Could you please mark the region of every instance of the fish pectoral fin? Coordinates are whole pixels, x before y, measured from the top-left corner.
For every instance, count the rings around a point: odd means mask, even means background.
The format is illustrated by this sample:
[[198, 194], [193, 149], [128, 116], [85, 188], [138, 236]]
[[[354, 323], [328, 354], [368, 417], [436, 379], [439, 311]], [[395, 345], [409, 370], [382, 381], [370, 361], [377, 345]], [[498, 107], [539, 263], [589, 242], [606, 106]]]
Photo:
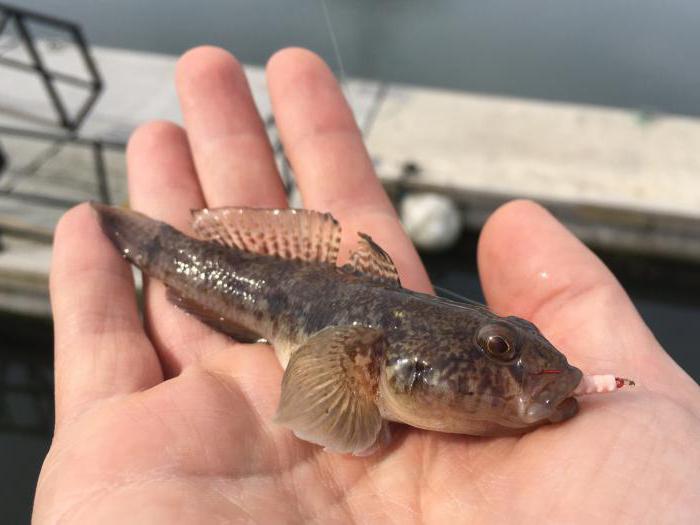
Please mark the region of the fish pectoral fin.
[[370, 450], [380, 437], [383, 421], [376, 403], [380, 365], [386, 343], [382, 330], [359, 326], [328, 327], [311, 337], [291, 356], [282, 381], [281, 396], [275, 419], [278, 423], [288, 427], [301, 439], [318, 444], [333, 452], [361, 454]]
[[196, 301], [178, 294], [173, 288], [167, 288], [166, 295], [168, 301], [192, 315], [215, 330], [223, 333], [242, 343], [254, 343], [260, 341], [260, 335], [224, 317]]
[[321, 262], [335, 265], [341, 240], [341, 227], [331, 214], [301, 209], [263, 209], [228, 207], [217, 208], [197, 210], [193, 211], [193, 229], [199, 238], [252, 253], [275, 256], [284, 259]]
[[352, 270], [359, 272], [371, 277], [377, 278], [389, 284], [401, 287], [401, 284], [398, 272], [390, 256], [366, 234], [358, 232], [360, 238], [357, 247], [350, 257], [350, 265]]

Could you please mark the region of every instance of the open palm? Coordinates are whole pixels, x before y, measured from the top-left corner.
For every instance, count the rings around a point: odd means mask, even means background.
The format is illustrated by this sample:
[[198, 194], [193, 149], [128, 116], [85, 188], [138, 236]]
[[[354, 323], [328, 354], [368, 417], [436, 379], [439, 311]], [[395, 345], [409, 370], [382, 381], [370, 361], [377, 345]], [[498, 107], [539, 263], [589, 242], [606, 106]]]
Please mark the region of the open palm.
[[[278, 400], [282, 371], [269, 346], [234, 344], [168, 303], [161, 282], [147, 283], [145, 328], [138, 315], [130, 269], [102, 235], [87, 205], [69, 211], [57, 228], [51, 286], [56, 332], [56, 432], [39, 480], [33, 517], [35, 522], [136, 523], [301, 522], [437, 522], [569, 523], [578, 522], [652, 523], [688, 521], [698, 513], [700, 392], [696, 384], [665, 354], [637, 314], [623, 290], [599, 260], [538, 205], [515, 201], [498, 210], [485, 226], [479, 246], [479, 267], [488, 302], [496, 312], [527, 317], [585, 373], [614, 373], [635, 378], [638, 389], [583, 401], [580, 415], [562, 424], [544, 427], [520, 438], [478, 438], [429, 432], [394, 425], [392, 445], [368, 459], [334, 455], [301, 441], [271, 421]], [[178, 64], [177, 82], [187, 131], [168, 123], [149, 123], [134, 134], [127, 149], [131, 206], [188, 232], [189, 209], [211, 206], [285, 207], [286, 201], [267, 138], [240, 66], [222, 50], [202, 48], [187, 53]], [[307, 208], [333, 212], [344, 228], [346, 248], [358, 230], [367, 232], [392, 255], [406, 287], [429, 291], [429, 281], [374, 174], [356, 125], [337, 85], [327, 67], [310, 52], [291, 49], [275, 54], [268, 67], [269, 88], [278, 126]]]

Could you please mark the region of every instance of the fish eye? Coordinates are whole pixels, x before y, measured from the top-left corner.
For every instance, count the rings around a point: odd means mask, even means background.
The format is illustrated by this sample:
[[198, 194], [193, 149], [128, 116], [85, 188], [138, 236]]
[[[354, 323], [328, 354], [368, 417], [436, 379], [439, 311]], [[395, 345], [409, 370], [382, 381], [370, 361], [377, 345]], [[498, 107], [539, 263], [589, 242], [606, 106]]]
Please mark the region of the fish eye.
[[492, 354], [496, 356], [501, 357], [508, 355], [510, 351], [510, 345], [506, 340], [499, 336], [490, 336], [487, 340], [487, 350]]
[[502, 361], [507, 361], [512, 359], [515, 355], [516, 351], [514, 342], [514, 338], [509, 334], [505, 332], [509, 331], [503, 326], [497, 325], [488, 325], [479, 330], [477, 341], [479, 345], [487, 354], [496, 359]]

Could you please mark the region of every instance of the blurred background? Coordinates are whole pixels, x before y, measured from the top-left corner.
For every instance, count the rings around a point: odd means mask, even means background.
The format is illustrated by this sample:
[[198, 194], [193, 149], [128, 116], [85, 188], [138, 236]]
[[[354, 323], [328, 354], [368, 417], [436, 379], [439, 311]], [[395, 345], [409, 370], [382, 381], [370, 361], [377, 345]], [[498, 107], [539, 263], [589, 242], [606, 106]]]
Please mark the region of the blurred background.
[[[700, 70], [693, 64], [700, 40], [697, 24], [700, 19], [700, 4], [691, 0], [672, 0], [662, 3], [652, 0], [591, 0], [586, 2], [534, 0], [499, 0], [488, 2], [468, 0], [326, 0], [348, 76], [500, 94], [645, 109], [692, 115], [700, 115]], [[337, 65], [321, 0], [211, 0], [197, 7], [187, 0], [141, 2], [134, 0], [115, 2], [87, 0], [24, 0], [17, 5], [79, 22], [93, 45], [177, 54], [199, 44], [215, 44], [233, 51], [242, 62], [263, 65], [275, 50], [291, 45], [308, 47], [324, 56], [330, 64]]]
[[[482, 301], [475, 264], [475, 247], [480, 224], [491, 209], [511, 197], [530, 196], [546, 204], [599, 253], [630, 293], [639, 310], [667, 351], [698, 381], [700, 371], [694, 327], [700, 318], [700, 191], [700, 107], [700, 72], [694, 56], [700, 47], [700, 4], [691, 0], [592, 0], [587, 2], [434, 0], [255, 0], [166, 1], [23, 0], [13, 5], [0, 3], [0, 459], [5, 478], [0, 485], [6, 523], [27, 522], [37, 475], [52, 433], [52, 341], [46, 289], [51, 232], [56, 219], [72, 202], [94, 198], [124, 203], [123, 146], [132, 128], [147, 118], [180, 118], [171, 85], [175, 56], [196, 45], [211, 44], [226, 48], [247, 64], [259, 106], [267, 118], [261, 67], [275, 50], [292, 45], [316, 50], [342, 76], [379, 172], [400, 208], [436, 284], [470, 298]], [[46, 85], [64, 79], [54, 93], [65, 103], [61, 112]], [[151, 91], [161, 101], [142, 108], [142, 94]], [[43, 64], [25, 46], [30, 38]], [[274, 123], [268, 118], [271, 137], [275, 140]], [[280, 167], [289, 172], [280, 153]]]

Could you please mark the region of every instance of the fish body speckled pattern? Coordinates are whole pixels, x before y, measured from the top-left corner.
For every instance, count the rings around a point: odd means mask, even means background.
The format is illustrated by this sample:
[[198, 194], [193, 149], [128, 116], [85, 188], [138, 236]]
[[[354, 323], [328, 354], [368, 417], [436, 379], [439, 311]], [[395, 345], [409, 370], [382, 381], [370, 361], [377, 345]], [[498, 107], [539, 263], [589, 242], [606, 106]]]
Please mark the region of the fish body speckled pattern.
[[94, 204], [104, 232], [124, 256], [150, 276], [166, 283], [171, 301], [213, 327], [245, 343], [265, 339], [273, 345], [285, 373], [276, 421], [294, 431], [297, 436], [339, 453], [369, 454], [388, 439], [388, 420], [430, 430], [475, 435], [505, 435], [525, 432], [545, 423], [559, 422], [574, 416], [579, 407], [572, 394], [583, 375], [525, 319], [498, 316], [481, 305], [460, 303], [403, 289], [390, 257], [367, 236], [361, 233], [358, 248], [346, 266], [336, 266], [341, 227], [330, 215], [304, 210], [267, 210], [227, 208], [195, 212], [193, 224], [197, 239], [134, 211]]

